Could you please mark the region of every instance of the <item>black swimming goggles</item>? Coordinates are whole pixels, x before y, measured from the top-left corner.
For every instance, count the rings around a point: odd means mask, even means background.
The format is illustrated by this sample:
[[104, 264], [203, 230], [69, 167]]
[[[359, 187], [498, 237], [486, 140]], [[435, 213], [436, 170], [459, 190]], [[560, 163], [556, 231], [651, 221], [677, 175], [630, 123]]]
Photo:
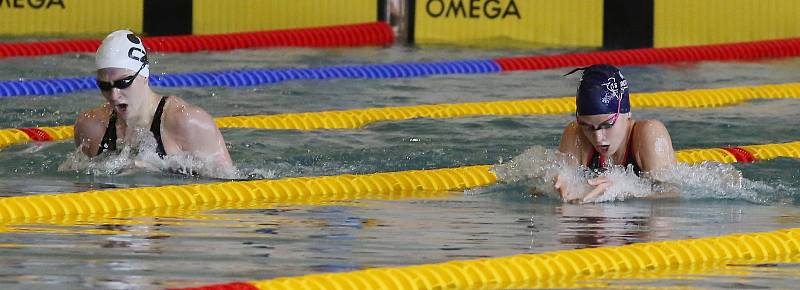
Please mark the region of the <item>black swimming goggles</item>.
[[110, 91], [115, 88], [122, 90], [128, 88], [132, 84], [135, 79], [140, 73], [143, 68], [148, 64], [148, 61], [146, 55], [142, 57], [142, 65], [137, 72], [133, 75], [117, 80], [110, 82], [96, 80], [97, 87], [102, 91]]

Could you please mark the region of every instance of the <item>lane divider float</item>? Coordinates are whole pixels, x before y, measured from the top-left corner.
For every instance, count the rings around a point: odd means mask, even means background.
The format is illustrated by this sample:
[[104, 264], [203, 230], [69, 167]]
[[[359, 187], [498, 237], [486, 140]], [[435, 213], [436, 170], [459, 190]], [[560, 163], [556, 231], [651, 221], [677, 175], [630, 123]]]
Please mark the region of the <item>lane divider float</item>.
[[475, 187], [493, 183], [497, 180], [489, 170], [491, 166], [467, 166], [468, 167], [431, 170], [422, 170], [356, 175], [348, 175], [289, 178], [276, 180], [231, 181], [216, 183], [133, 188], [91, 191], [76, 193], [48, 194], [0, 198], [0, 223], [46, 218], [55, 216], [101, 214], [142, 210], [170, 207], [183, 208], [205, 205], [246, 202], [277, 203], [307, 202], [311, 200], [347, 200], [404, 196], [418, 192], [440, 192]]
[[658, 64], [682, 62], [717, 61], [746, 60], [753, 60], [769, 58], [779, 58], [792, 57], [800, 55], [800, 38], [783, 39], [747, 42], [724, 44], [705, 45], [663, 48], [647, 48], [604, 51], [547, 56], [528, 56], [499, 58], [495, 60], [503, 71], [539, 70], [569, 67], [580, 67], [600, 63], [606, 63], [619, 66], [632, 65]]
[[[452, 74], [483, 74], [500, 72], [498, 65], [490, 60], [460, 60], [454, 61], [423, 63], [379, 64], [355, 66], [337, 66], [318, 68], [288, 68], [266, 69], [237, 70], [179, 73], [154, 75], [149, 80], [151, 86], [156, 87], [247, 87], [278, 83], [293, 80], [320, 80], [342, 78], [377, 79], [388, 78], [405, 78]], [[21, 96], [57, 95], [89, 90], [97, 90], [94, 76], [86, 77], [55, 79], [0, 81], [0, 97]]]
[[[333, 111], [246, 116], [219, 117], [214, 120], [219, 128], [242, 128], [296, 130], [338, 129], [357, 129], [374, 122], [406, 120], [416, 118], [452, 118], [494, 115], [532, 115], [568, 113], [576, 111], [574, 97], [562, 97], [558, 98], [544, 98], [503, 101], [460, 103], [360, 109]], [[676, 91], [631, 94], [631, 105], [636, 108], [706, 108], [737, 104], [756, 99], [777, 99], [800, 98], [800, 83], [788, 83], [786, 84]], [[0, 129], [0, 148], [16, 144], [26, 143], [30, 141], [57, 141], [72, 138], [74, 133], [72, 125], [71, 126]]]
[[[492, 59], [464, 60], [432, 62], [338, 66], [311, 68], [260, 69], [166, 74], [150, 78], [151, 85], [157, 87], [236, 87], [266, 85], [292, 80], [317, 80], [339, 78], [406, 78], [436, 75], [465, 74], [487, 74], [514, 71], [580, 67], [598, 63], [607, 63], [621, 66], [683, 62], [736, 60], [791, 57], [800, 55], [800, 38], [789, 39], [669, 48], [653, 48], [550, 55], [511, 57]], [[94, 77], [76, 78], [0, 81], [0, 97], [9, 96], [42, 95], [58, 95], [96, 88]], [[233, 43], [248, 43], [250, 38], [223, 36], [236, 39]], [[191, 49], [201, 50], [193, 41], [185, 41]], [[222, 45], [212, 47], [220, 50], [232, 49], [229, 46]], [[164, 44], [163, 50], [178, 50]], [[178, 39], [174, 45], [184, 42]], [[151, 41], [155, 45], [160, 41]]]
[[[216, 183], [101, 190], [73, 193], [48, 194], [0, 198], [0, 224], [9, 222], [70, 215], [102, 214], [172, 207], [184, 208], [205, 205], [242, 202], [281, 203], [314, 200], [347, 200], [402, 195], [417, 192], [434, 192], [464, 190], [496, 183], [498, 177], [491, 171], [492, 165], [477, 165], [455, 168], [404, 171], [369, 174], [290, 178], [274, 180], [232, 181]], [[747, 153], [754, 160], [766, 160], [781, 157], [800, 158], [800, 141], [786, 143], [742, 146], [737, 149]], [[678, 161], [691, 164], [707, 161], [726, 163], [740, 162], [741, 158], [722, 148], [681, 150], [675, 153]]]
[[[278, 290], [327, 289], [518, 289], [545, 286], [552, 288], [562, 288], [565, 283], [603, 278], [610, 274], [617, 274], [617, 278], [651, 272], [692, 268], [703, 265], [713, 268], [722, 268], [729, 264], [748, 264], [789, 261], [797, 262], [800, 254], [800, 227], [766, 232], [760, 232], [681, 240], [639, 243], [629, 245], [559, 251], [536, 254], [522, 254], [505, 257], [450, 261], [441, 263], [398, 267], [377, 268], [341, 273], [323, 273], [256, 281], [237, 282], [189, 288], [175, 288], [186, 290], [216, 290], [273, 289]], [[577, 284], [576, 289], [588, 286]]]
[[[285, 47], [344, 47], [367, 46], [384, 46], [391, 45], [394, 40], [392, 28], [385, 22], [366, 23], [321, 27], [224, 34], [206, 35], [156, 36], [143, 38], [145, 46], [150, 52], [171, 53], [185, 53], [201, 51], [223, 51], [250, 48]], [[32, 42], [16, 43], [0, 43], [0, 58], [15, 57], [28, 57], [69, 53], [94, 53], [101, 43], [102, 39], [82, 39], [78, 40], [67, 40]]]

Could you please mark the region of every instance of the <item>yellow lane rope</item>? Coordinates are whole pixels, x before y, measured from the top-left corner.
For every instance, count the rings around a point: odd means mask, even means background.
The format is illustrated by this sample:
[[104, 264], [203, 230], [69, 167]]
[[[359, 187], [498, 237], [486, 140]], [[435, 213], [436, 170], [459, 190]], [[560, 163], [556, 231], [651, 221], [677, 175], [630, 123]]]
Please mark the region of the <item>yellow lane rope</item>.
[[[715, 237], [671, 241], [640, 243], [622, 246], [560, 251], [540, 254], [524, 254], [506, 257], [453, 261], [434, 264], [389, 268], [379, 268], [343, 273], [312, 274], [304, 276], [244, 282], [259, 289], [291, 290], [318, 289], [498, 289], [542, 287], [562, 287], [566, 284], [582, 287], [574, 281], [603, 278], [616, 273], [634, 276], [638, 273], [657, 272], [666, 270], [689, 269], [696, 268], [700, 265], [714, 265], [720, 268], [732, 263], [756, 263], [786, 261], [800, 262], [800, 227], [769, 232], [738, 234]], [[240, 289], [221, 284], [216, 289]], [[594, 280], [596, 286], [605, 286]]]
[[0, 223], [41, 219], [55, 216], [104, 214], [170, 207], [179, 208], [241, 202], [278, 203], [290, 203], [323, 200], [383, 199], [418, 195], [425, 192], [435, 193], [444, 191], [464, 189], [494, 183], [496, 178], [489, 170], [491, 166], [486, 165], [447, 169], [423, 170], [357, 175], [341, 175], [335, 176], [290, 178], [277, 180], [234, 181], [217, 183], [121, 189], [58, 194], [37, 195], [0, 198]]
[[[576, 111], [574, 97], [563, 97], [559, 98], [546, 98], [509, 101], [480, 102], [453, 104], [445, 104], [363, 109], [339, 111], [237, 117], [225, 117], [216, 119], [217, 125], [224, 128], [300, 129], [298, 130], [330, 129], [355, 129], [376, 121], [402, 120], [416, 118], [451, 118], [486, 115], [534, 115], [567, 113]], [[763, 99], [800, 98], [800, 83], [727, 88], [631, 94], [631, 105], [640, 108], [668, 107], [679, 108], [704, 108], [738, 104], [748, 100]]]
[[[292, 129], [297, 130], [332, 129], [356, 129], [373, 122], [382, 121], [404, 120], [415, 118], [453, 118], [486, 115], [533, 115], [566, 113], [575, 111], [574, 97], [563, 97], [559, 98], [545, 98], [510, 101], [479, 102], [452, 104], [442, 104], [333, 111], [246, 116], [221, 117], [214, 120], [220, 128]], [[787, 84], [677, 91], [631, 94], [631, 105], [638, 108], [656, 108], [661, 107], [684, 108], [704, 108], [738, 104], [749, 100], [762, 99], [800, 98], [800, 82]], [[25, 143], [31, 141], [54, 140], [62, 140], [74, 137], [72, 126], [33, 128], [44, 131], [44, 138], [33, 138], [21, 129], [0, 129], [0, 148], [15, 144]]]
[[[283, 203], [319, 200], [347, 200], [371, 198], [376, 199], [411, 195], [421, 192], [435, 192], [461, 190], [496, 183], [496, 175], [490, 171], [492, 165], [477, 165], [455, 168], [378, 173], [373, 174], [291, 178], [276, 180], [234, 181], [217, 183], [135, 188], [0, 198], [0, 223], [70, 215], [103, 214], [170, 207], [180, 208], [240, 202]], [[745, 146], [736, 148], [743, 152], [735, 154], [730, 151], [717, 148], [684, 150], [678, 151], [675, 155], [680, 162], [695, 163], [704, 161], [733, 162], [742, 161], [741, 155], [760, 156], [760, 160], [782, 157], [800, 158], [800, 141], [786, 143]]]

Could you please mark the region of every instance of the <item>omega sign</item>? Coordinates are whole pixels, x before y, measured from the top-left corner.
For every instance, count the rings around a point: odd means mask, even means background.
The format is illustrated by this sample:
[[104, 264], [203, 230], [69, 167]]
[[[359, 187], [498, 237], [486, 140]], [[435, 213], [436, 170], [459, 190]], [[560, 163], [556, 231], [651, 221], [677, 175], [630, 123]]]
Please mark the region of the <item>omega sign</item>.
[[446, 18], [469, 18], [478, 19], [482, 18], [495, 19], [499, 18], [504, 19], [510, 16], [516, 16], [517, 19], [521, 19], [521, 16], [514, 0], [510, 0], [505, 5], [499, 0], [427, 0], [426, 7], [426, 11], [429, 16], [433, 18], [445, 17]]
[[24, 9], [28, 8], [33, 9], [48, 9], [52, 6], [57, 6], [61, 8], [61, 9], [65, 9], [65, 5], [63, 0], [0, 0], [0, 9], [4, 8], [19, 9]]

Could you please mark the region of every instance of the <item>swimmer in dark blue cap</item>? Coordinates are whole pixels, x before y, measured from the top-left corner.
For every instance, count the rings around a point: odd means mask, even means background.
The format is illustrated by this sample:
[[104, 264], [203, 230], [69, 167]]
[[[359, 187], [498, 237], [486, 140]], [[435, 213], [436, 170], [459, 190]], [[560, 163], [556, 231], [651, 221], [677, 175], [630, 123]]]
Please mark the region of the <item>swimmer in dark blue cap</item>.
[[[629, 88], [627, 81], [618, 68], [607, 64], [598, 64], [576, 69], [566, 75], [582, 70], [583, 74], [577, 91], [576, 104], [577, 108], [575, 121], [569, 123], [563, 132], [560, 144], [559, 151], [575, 157], [577, 161], [591, 170], [602, 171], [613, 165], [632, 166], [637, 175], [673, 166], [676, 162], [671, 138], [663, 123], [657, 120], [640, 120], [636, 121], [631, 118]], [[590, 201], [604, 194], [611, 185], [611, 182], [605, 175], [588, 181], [593, 188], [590, 192], [568, 192], [559, 175], [555, 182], [555, 187], [565, 201]]]

